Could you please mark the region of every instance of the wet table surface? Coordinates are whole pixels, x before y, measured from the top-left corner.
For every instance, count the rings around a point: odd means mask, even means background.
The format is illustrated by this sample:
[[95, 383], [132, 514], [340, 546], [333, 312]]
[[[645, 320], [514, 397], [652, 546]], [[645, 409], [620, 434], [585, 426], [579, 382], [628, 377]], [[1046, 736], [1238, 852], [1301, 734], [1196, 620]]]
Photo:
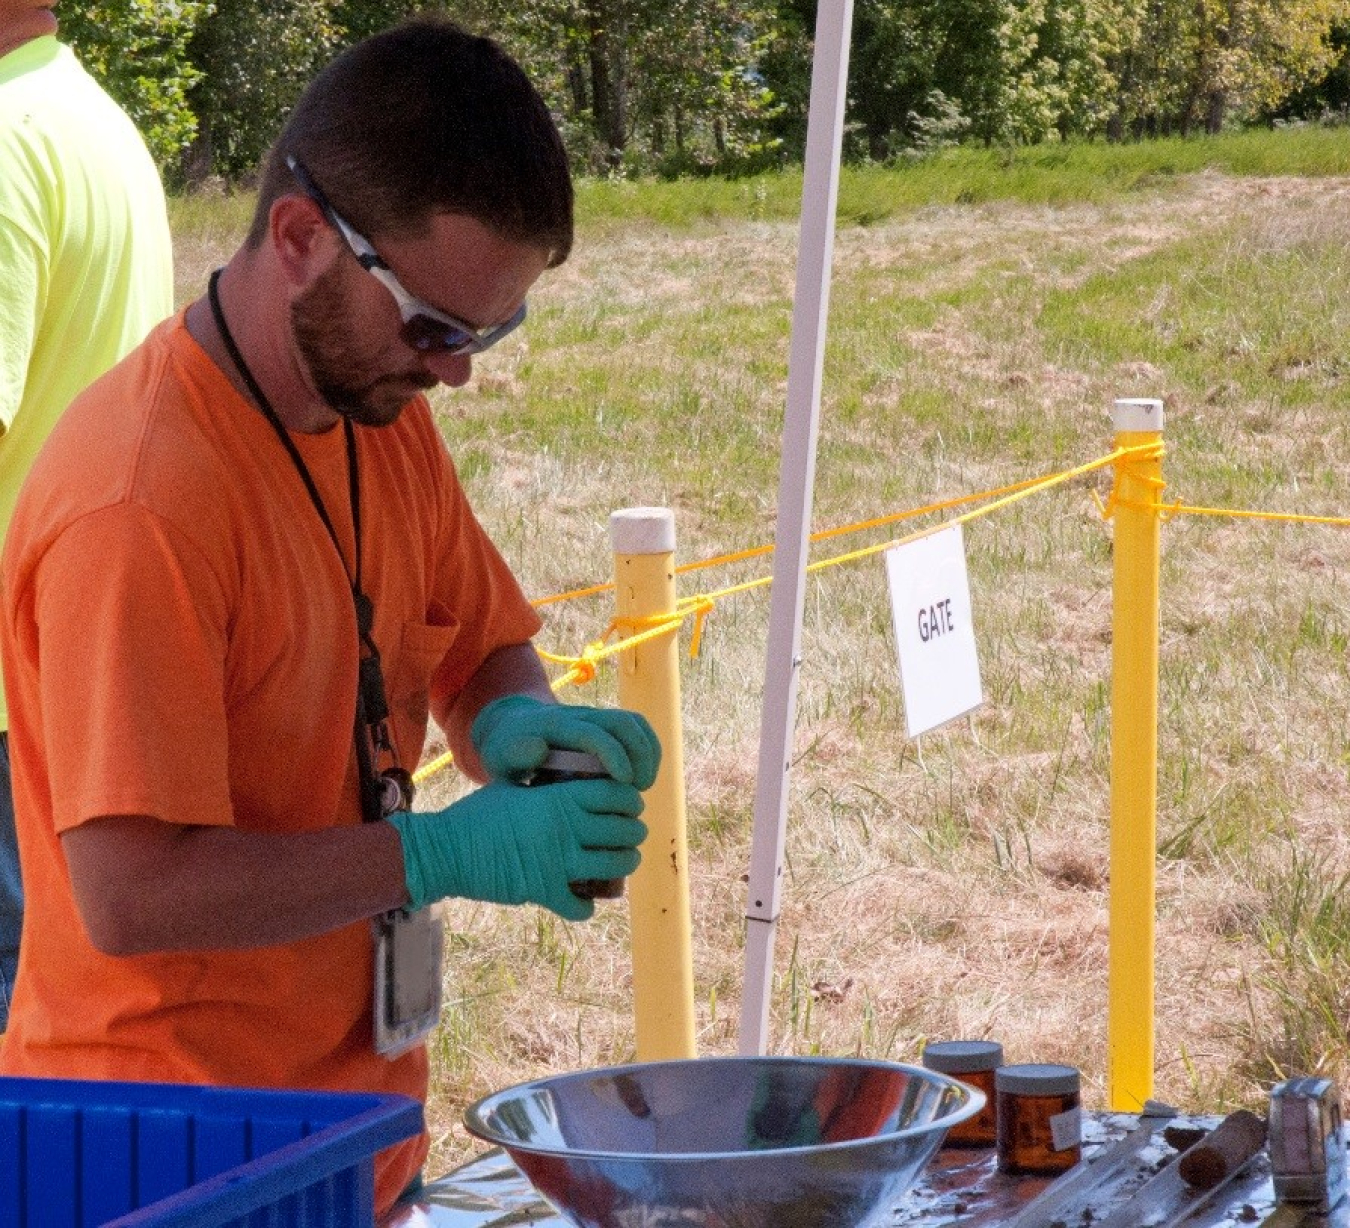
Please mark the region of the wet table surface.
[[[1181, 1115], [1144, 1119], [1134, 1115], [1097, 1113], [1084, 1115], [1082, 1163], [1059, 1178], [1005, 1176], [997, 1171], [992, 1150], [939, 1150], [914, 1186], [876, 1220], [877, 1228], [1106, 1228], [1117, 1223], [1123, 1228], [1227, 1228], [1263, 1223], [1275, 1208], [1268, 1158], [1263, 1150], [1220, 1187], [1202, 1194], [1172, 1178], [1168, 1168], [1179, 1153], [1162, 1138], [1165, 1125], [1211, 1130], [1221, 1119]], [[381, 1221], [380, 1228], [505, 1228], [527, 1224], [543, 1228], [572, 1228], [571, 1223], [540, 1198], [505, 1153], [495, 1149], [426, 1186], [414, 1203], [398, 1207]], [[1302, 1221], [1302, 1227], [1350, 1228], [1350, 1212], [1343, 1202], [1331, 1216]], [[1147, 1184], [1156, 1197], [1149, 1201], [1127, 1202]], [[1301, 1225], [1296, 1215], [1286, 1228]]]

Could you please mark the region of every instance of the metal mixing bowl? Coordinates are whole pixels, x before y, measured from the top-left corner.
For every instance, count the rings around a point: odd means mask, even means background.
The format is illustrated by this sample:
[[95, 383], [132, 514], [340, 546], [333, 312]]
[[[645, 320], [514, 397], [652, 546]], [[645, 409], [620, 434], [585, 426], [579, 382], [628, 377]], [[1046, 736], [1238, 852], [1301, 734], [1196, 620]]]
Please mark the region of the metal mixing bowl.
[[878, 1223], [939, 1146], [947, 1128], [980, 1111], [983, 1093], [935, 1071], [897, 1063], [849, 1058], [729, 1057], [654, 1062], [570, 1073], [525, 1083], [489, 1095], [466, 1110], [464, 1123], [476, 1136], [502, 1147], [536, 1188], [568, 1219], [582, 1228], [859, 1228]]

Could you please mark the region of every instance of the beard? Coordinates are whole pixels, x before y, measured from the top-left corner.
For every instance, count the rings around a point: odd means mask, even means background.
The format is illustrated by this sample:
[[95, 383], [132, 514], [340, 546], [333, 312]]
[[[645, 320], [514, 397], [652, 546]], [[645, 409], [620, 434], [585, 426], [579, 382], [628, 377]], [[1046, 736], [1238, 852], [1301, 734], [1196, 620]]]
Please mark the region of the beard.
[[319, 276], [292, 304], [291, 321], [297, 347], [319, 396], [335, 411], [359, 425], [380, 427], [393, 423], [412, 396], [435, 386], [440, 381], [424, 369], [416, 367], [400, 373], [371, 375], [375, 360], [371, 351], [362, 347], [361, 331], [354, 326], [339, 268], [334, 266]]

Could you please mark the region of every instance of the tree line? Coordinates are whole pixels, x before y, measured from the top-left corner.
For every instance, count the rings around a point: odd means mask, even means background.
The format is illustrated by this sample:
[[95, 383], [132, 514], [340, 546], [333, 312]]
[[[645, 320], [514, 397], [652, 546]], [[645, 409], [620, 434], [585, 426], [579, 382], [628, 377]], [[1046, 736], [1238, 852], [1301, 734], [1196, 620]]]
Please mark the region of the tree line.
[[[305, 82], [341, 48], [416, 11], [439, 10], [503, 43], [525, 65], [554, 110], [576, 169], [587, 174], [738, 174], [800, 162], [804, 147], [817, 0], [464, 0], [452, 5], [373, 0], [92, 0], [60, 10], [62, 35], [138, 123], [171, 184], [248, 180]], [[1071, 139], [1134, 139], [1296, 119], [1343, 118], [1350, 99], [1350, 0], [855, 0], [844, 153], [852, 161], [890, 161], [962, 141], [1013, 146]]]

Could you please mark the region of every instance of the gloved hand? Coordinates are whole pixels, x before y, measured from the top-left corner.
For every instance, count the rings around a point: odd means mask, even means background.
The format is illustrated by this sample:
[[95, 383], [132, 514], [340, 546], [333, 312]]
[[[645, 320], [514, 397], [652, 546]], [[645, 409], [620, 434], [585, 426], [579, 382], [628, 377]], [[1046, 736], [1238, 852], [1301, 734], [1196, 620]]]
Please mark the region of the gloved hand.
[[660, 742], [647, 720], [638, 713], [616, 708], [600, 708], [543, 702], [528, 695], [514, 694], [491, 701], [480, 710], [471, 728], [471, 739], [486, 772], [494, 780], [521, 780], [542, 764], [551, 748], [590, 752], [599, 757], [610, 777], [641, 790], [649, 788], [656, 778], [661, 756]]
[[639, 846], [648, 829], [637, 817], [644, 807], [641, 795], [634, 786], [599, 777], [530, 788], [493, 781], [436, 813], [397, 812], [387, 820], [398, 830], [403, 848], [405, 877], [414, 910], [450, 895], [505, 904], [537, 903], [570, 920], [586, 920], [594, 913], [594, 902], [576, 897], [567, 884], [576, 879], [624, 877], [632, 873], [640, 862]]

